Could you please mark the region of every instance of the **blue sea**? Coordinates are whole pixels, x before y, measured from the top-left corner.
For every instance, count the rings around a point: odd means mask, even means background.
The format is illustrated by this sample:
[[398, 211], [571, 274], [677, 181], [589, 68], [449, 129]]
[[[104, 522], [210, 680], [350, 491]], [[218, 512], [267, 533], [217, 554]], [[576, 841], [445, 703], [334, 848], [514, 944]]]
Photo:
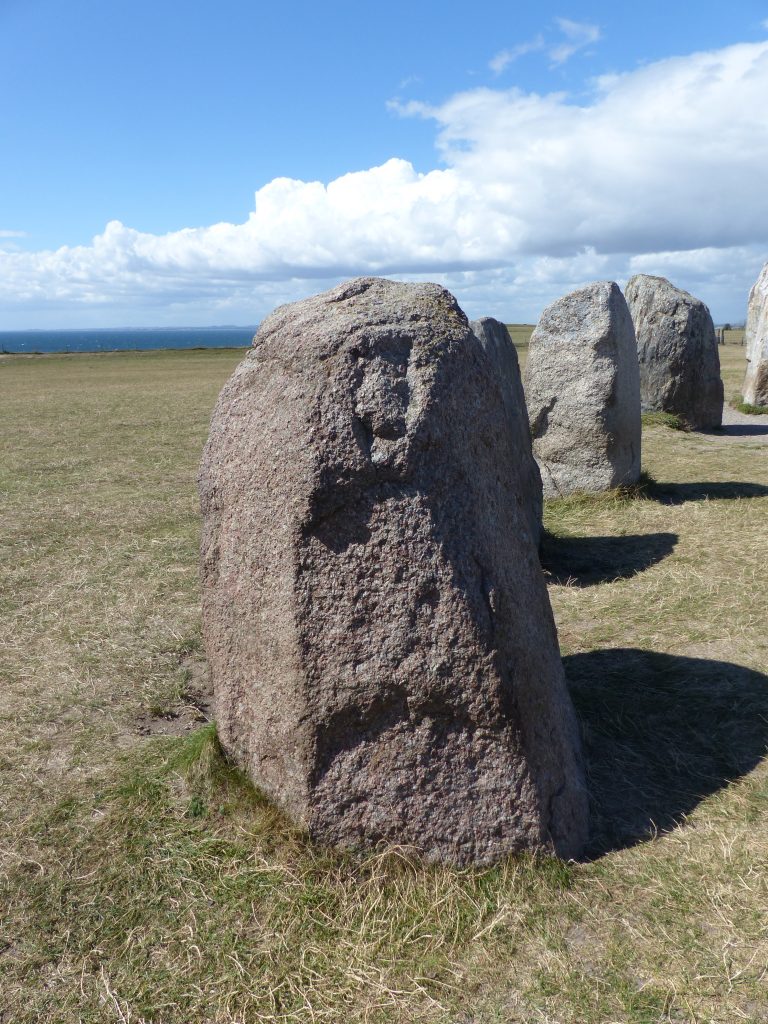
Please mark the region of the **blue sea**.
[[132, 350], [249, 347], [255, 332], [255, 327], [234, 327], [227, 326], [204, 328], [115, 328], [101, 329], [0, 331], [0, 353], [105, 352], [109, 351]]

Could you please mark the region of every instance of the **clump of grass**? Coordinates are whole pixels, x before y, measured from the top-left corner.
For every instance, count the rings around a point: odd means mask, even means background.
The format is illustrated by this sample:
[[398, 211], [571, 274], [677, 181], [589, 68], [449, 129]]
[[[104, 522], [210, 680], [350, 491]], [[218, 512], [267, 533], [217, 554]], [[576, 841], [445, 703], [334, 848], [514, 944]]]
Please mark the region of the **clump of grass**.
[[558, 905], [574, 885], [574, 868], [552, 859], [512, 858], [484, 871], [426, 865], [407, 848], [362, 854], [330, 852], [313, 844], [226, 764], [211, 726], [183, 740], [155, 740], [125, 763], [120, 781], [99, 800], [97, 817], [67, 809], [38, 823], [43, 870], [19, 879], [4, 915], [31, 914], [38, 928], [26, 938], [20, 968], [33, 966], [38, 979], [53, 970], [58, 986], [39, 985], [26, 1009], [14, 1002], [15, 1020], [95, 1019], [105, 999], [128, 1020], [166, 1022], [265, 1020], [280, 1022], [390, 1021], [408, 1019], [438, 1022], [469, 1006], [480, 981], [468, 976], [464, 960], [469, 947], [486, 957], [504, 948], [511, 956], [519, 934], [538, 936], [551, 930]]
[[172, 774], [181, 778], [189, 798], [187, 812], [199, 818], [209, 814], [231, 815], [243, 813], [249, 816], [257, 815], [259, 830], [265, 835], [280, 833], [284, 836], [300, 834], [259, 789], [253, 785], [243, 773], [228, 762], [218, 740], [215, 723], [211, 722], [182, 738], [171, 743], [167, 756], [159, 765], [159, 774], [166, 778]]
[[655, 426], [661, 426], [680, 431], [688, 431], [690, 429], [683, 419], [677, 414], [663, 411], [647, 411], [642, 414], [642, 425], [646, 427]]
[[768, 406], [762, 405], [755, 405], [744, 401], [742, 397], [732, 403], [733, 407], [738, 411], [745, 414], [754, 415], [768, 415]]
[[165, 675], [156, 681], [146, 705], [147, 713], [155, 718], [161, 718], [171, 714], [184, 696], [190, 673], [187, 669], [180, 668], [172, 675]]
[[619, 501], [628, 502], [647, 498], [652, 489], [656, 485], [656, 481], [648, 471], [642, 470], [637, 481], [633, 484], [623, 485], [617, 489]]
[[594, 493], [576, 492], [564, 497], [545, 500], [543, 517], [545, 530], [553, 536], [568, 536], [583, 527], [584, 523], [600, 513], [610, 513], [632, 502], [648, 498], [656, 483], [652, 476], [646, 471], [642, 471], [636, 483]]

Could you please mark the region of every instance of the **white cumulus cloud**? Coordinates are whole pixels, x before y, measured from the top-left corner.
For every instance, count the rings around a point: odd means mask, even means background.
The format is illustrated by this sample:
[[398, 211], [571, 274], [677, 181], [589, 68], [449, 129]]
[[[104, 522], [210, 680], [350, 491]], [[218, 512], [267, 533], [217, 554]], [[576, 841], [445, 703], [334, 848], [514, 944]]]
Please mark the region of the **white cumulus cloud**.
[[89, 245], [26, 253], [0, 243], [0, 307], [5, 313], [48, 309], [52, 318], [72, 309], [100, 322], [216, 322], [257, 320], [276, 304], [355, 274], [431, 277], [453, 285], [470, 315], [495, 312], [507, 318], [532, 318], [545, 302], [587, 280], [605, 276], [618, 280], [639, 269], [664, 273], [700, 294], [724, 318], [738, 318], [741, 301], [768, 255], [768, 124], [764, 114], [768, 83], [768, 41], [668, 59], [596, 81], [591, 99], [577, 103], [561, 92], [547, 95], [483, 88], [460, 92], [436, 107], [414, 102], [394, 107], [404, 116], [418, 116], [434, 122], [442, 166], [421, 174], [406, 160], [394, 158], [378, 167], [346, 174], [326, 184], [278, 177], [256, 192], [254, 207], [243, 224], [222, 223], [155, 235], [112, 221]]

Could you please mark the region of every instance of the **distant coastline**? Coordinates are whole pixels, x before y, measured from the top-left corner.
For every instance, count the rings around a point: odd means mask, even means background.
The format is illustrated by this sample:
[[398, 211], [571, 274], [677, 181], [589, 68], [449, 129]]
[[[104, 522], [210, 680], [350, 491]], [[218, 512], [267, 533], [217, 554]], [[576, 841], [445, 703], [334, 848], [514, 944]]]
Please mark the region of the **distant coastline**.
[[112, 328], [92, 329], [0, 331], [0, 354], [91, 353], [136, 350], [212, 348], [246, 348], [251, 342], [257, 327], [218, 326], [214, 327]]

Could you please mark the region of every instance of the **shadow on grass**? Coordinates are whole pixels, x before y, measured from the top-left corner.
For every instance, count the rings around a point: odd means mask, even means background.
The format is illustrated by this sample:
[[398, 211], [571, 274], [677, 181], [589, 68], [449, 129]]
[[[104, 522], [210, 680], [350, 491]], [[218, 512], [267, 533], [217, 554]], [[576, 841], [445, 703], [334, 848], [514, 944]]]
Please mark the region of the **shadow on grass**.
[[555, 583], [568, 583], [582, 587], [633, 576], [659, 562], [672, 553], [679, 538], [677, 534], [667, 532], [625, 536], [577, 537], [559, 537], [545, 533], [541, 543], [540, 556], [543, 569]]
[[738, 423], [736, 424], [723, 424], [721, 427], [714, 430], [703, 430], [699, 432], [707, 435], [718, 436], [744, 437], [757, 436], [764, 436], [768, 434], [768, 423]]
[[768, 486], [754, 483], [733, 481], [733, 482], [649, 483], [646, 492], [648, 497], [662, 504], [676, 505], [691, 501], [715, 499], [759, 498], [768, 496]]
[[632, 845], [673, 827], [704, 798], [753, 769], [768, 751], [768, 676], [731, 663], [662, 654], [634, 648], [597, 651], [563, 658], [566, 675], [583, 732], [592, 814], [592, 835], [587, 856], [593, 857]]

